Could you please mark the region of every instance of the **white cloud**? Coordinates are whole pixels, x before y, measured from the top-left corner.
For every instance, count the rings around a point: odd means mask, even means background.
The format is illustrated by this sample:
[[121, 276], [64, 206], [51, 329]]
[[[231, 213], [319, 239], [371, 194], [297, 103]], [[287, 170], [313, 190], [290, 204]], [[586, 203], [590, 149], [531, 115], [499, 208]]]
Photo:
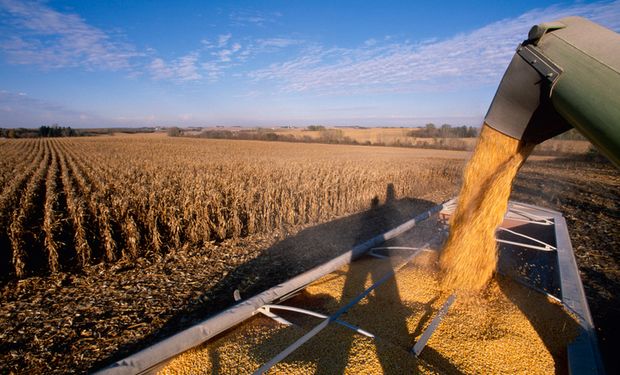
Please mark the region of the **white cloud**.
[[213, 82], [217, 81], [222, 75], [222, 71], [223, 69], [218, 63], [212, 62], [206, 62], [201, 64], [201, 67], [205, 73], [205, 77], [208, 81]]
[[253, 10], [239, 10], [241, 11], [232, 12], [229, 17], [233, 25], [238, 26], [257, 26], [262, 27], [269, 23], [274, 23], [282, 14], [278, 12], [264, 12]]
[[389, 39], [379, 42], [373, 39], [368, 40], [359, 47], [351, 49], [316, 46], [306, 48], [296, 57], [287, 61], [275, 63], [266, 68], [249, 72], [249, 78], [256, 80], [273, 80], [286, 92], [312, 92], [328, 94], [433, 90], [442, 90], [473, 85], [493, 84], [499, 81], [518, 43], [525, 38], [530, 27], [541, 22], [553, 20], [571, 15], [581, 15], [615, 30], [620, 30], [620, 0], [610, 3], [575, 4], [570, 6], [555, 6], [529, 11], [515, 18], [501, 20], [472, 31], [443, 40], [430, 40], [415, 44], [407, 42], [397, 43]]
[[149, 67], [152, 74], [153, 78], [158, 79], [165, 79], [173, 77], [173, 70], [165, 63], [163, 59], [159, 58], [154, 58]]
[[[262, 39], [255, 42], [252, 38], [245, 38], [243, 44], [234, 40], [231, 32], [200, 40], [200, 45], [194, 50], [179, 56], [162, 57], [154, 48], [149, 47], [139, 52], [130, 44], [122, 42], [122, 36], [104, 31], [89, 24], [78, 14], [64, 13], [53, 9], [45, 3], [36, 1], [0, 0], [0, 23], [3, 31], [0, 35], [0, 51], [4, 53], [9, 63], [37, 65], [45, 69], [66, 68], [80, 68], [90, 70], [123, 70], [128, 77], [135, 78], [147, 73], [155, 80], [169, 80], [179, 83], [205, 80], [211, 82], [221, 79], [225, 70], [233, 66], [237, 66], [260, 53], [268, 52], [295, 44], [295, 40], [283, 38]], [[248, 11], [244, 11], [236, 14], [233, 18], [240, 22], [262, 24], [281, 15], [274, 13], [270, 14]]]
[[200, 48], [181, 57], [168, 62], [160, 57], [154, 57], [148, 67], [152, 77], [158, 80], [169, 80], [178, 83], [201, 81], [214, 82], [220, 79], [223, 75], [225, 70], [246, 60], [248, 56], [248, 49], [243, 47], [241, 43], [237, 42], [231, 42], [232, 34], [222, 34], [217, 39], [217, 46], [206, 39], [201, 40], [201, 44], [206, 47]]
[[202, 75], [198, 71], [197, 64], [198, 60], [198, 56], [194, 54], [190, 54], [180, 58], [176, 66], [176, 73], [179, 78], [183, 81], [192, 81], [201, 79]]
[[290, 38], [269, 38], [265, 39], [258, 39], [256, 42], [257, 47], [265, 49], [272, 48], [284, 48], [296, 45], [302, 44], [303, 42], [299, 40]]
[[231, 60], [231, 56], [232, 52], [233, 51], [224, 49], [217, 52], [214, 52], [213, 55], [218, 57], [221, 62], [230, 62]]
[[214, 47], [214, 44], [207, 38], [203, 38], [200, 42], [204, 47], [205, 48], [209, 49]]
[[232, 36], [229, 32], [228, 34], [224, 34], [219, 36], [218, 39], [218, 47], [221, 47], [219, 48], [226, 46], [229, 40], [230, 40]]
[[113, 40], [109, 34], [95, 27], [88, 25], [79, 15], [60, 13], [39, 2], [6, 0], [0, 0], [0, 21], [11, 26], [7, 35], [0, 37], [0, 47], [6, 54], [10, 62], [18, 64], [33, 64], [48, 68], [82, 67], [88, 69], [120, 70], [130, 68], [132, 58], [140, 56], [131, 45]]
[[149, 66], [152, 77], [157, 80], [170, 79], [174, 81], [181, 82], [196, 81], [203, 78], [199, 71], [198, 64], [198, 55], [195, 53], [190, 53], [171, 62], [172, 63], [167, 63], [161, 58], [154, 58]]
[[216, 56], [220, 62], [227, 63], [232, 61], [233, 55], [240, 51], [242, 47], [241, 44], [237, 43], [233, 43], [229, 48], [224, 48], [217, 51], [211, 53], [212, 56]]

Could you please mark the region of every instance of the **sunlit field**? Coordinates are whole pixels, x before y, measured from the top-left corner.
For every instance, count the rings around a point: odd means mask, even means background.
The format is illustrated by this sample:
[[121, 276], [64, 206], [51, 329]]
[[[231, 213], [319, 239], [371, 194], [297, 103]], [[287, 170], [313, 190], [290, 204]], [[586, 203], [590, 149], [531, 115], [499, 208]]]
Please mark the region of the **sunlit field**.
[[468, 156], [462, 152], [263, 142], [174, 138], [154, 134], [79, 138], [14, 140], [4, 141], [0, 147], [2, 194], [0, 198], [1, 242], [3, 249], [1, 263], [4, 278], [21, 277], [82, 268], [89, 264], [157, 256], [174, 249], [202, 246], [206, 243], [273, 231], [282, 227], [321, 222], [366, 208], [374, 197], [382, 199], [388, 184], [393, 184], [399, 197], [415, 197], [434, 189], [456, 186], [460, 170], [459, 161]]

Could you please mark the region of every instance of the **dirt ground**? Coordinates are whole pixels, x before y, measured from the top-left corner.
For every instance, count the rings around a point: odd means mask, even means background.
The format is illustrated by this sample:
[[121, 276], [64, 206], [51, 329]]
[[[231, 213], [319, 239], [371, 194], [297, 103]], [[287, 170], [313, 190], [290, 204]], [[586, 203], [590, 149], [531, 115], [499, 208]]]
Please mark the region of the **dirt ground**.
[[585, 291], [597, 331], [604, 363], [609, 374], [620, 373], [620, 363], [617, 359], [617, 349], [620, 345], [620, 255], [620, 171], [610, 163], [601, 159], [584, 157], [579, 159], [527, 162], [524, 166], [514, 186], [512, 199], [548, 207], [562, 212], [567, 221], [570, 235]]
[[[399, 199], [396, 210], [379, 206], [360, 213], [311, 227], [291, 228], [266, 236], [255, 236], [208, 246], [203, 249], [181, 249], [163, 256], [130, 264], [120, 264], [109, 268], [102, 265], [93, 266], [78, 274], [65, 274], [14, 281], [0, 286], [0, 373], [83, 373], [99, 369], [178, 331], [232, 304], [233, 289], [240, 289], [242, 296], [248, 296], [349, 249], [352, 245], [383, 231], [409, 216], [455, 195], [457, 187], [448, 187], [417, 199]], [[566, 215], [573, 244], [609, 372], [618, 372], [617, 361], [611, 361], [612, 350], [620, 345], [620, 302], [616, 296], [620, 294], [620, 212], [620, 173], [610, 163], [587, 160], [528, 161], [516, 183], [513, 199], [558, 209]]]

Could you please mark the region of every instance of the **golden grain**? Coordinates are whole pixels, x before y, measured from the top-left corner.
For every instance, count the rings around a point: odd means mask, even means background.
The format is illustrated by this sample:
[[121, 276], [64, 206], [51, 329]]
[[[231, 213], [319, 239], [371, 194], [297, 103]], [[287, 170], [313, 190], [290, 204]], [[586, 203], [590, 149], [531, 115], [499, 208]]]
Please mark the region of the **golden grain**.
[[474, 153], [466, 168], [457, 208], [451, 219], [450, 235], [443, 249], [440, 262], [444, 273], [444, 285], [446, 289], [479, 290], [486, 285], [492, 276], [497, 262], [497, 253], [495, 237], [495, 231], [501, 223], [506, 212], [513, 181], [520, 167], [533, 149], [534, 144], [526, 144], [503, 134], [485, 125], [482, 130]]
[[[524, 373], [543, 374], [566, 371], [566, 346], [577, 334], [578, 324], [561, 306], [542, 295], [504, 278], [493, 281], [484, 293], [457, 299], [419, 357], [414, 357], [410, 351], [448, 296], [442, 289], [435, 254], [429, 253], [421, 256], [412, 264], [400, 270], [394, 279], [383, 284], [340, 318], [376, 335], [376, 339], [368, 338], [336, 324], [331, 325], [275, 366], [269, 373], [327, 373], [408, 374], [415, 373], [468, 374], [487, 373], [501, 374]], [[165, 374], [251, 373], [312, 328], [320, 320], [291, 315], [285, 315], [297, 325], [286, 327], [260, 315], [211, 341], [172, 360], [160, 373]], [[390, 261], [363, 258], [313, 283], [300, 295], [290, 300], [286, 304], [316, 310], [326, 314], [333, 313], [392, 267]]]

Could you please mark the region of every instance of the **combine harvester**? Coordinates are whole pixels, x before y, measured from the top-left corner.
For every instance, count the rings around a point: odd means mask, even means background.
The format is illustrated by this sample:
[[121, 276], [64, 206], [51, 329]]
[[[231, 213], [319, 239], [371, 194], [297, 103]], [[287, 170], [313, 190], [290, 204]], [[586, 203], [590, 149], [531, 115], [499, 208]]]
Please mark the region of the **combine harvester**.
[[[236, 305], [192, 327], [101, 370], [101, 374], [175, 373], [444, 373], [523, 373], [568, 372], [572, 374], [602, 374], [603, 370], [597, 346], [596, 336], [572, 248], [565, 220], [560, 212], [512, 201], [497, 234], [499, 253], [497, 278], [482, 296], [448, 295], [441, 289], [436, 270], [437, 254], [449, 230], [448, 220], [457, 203], [453, 200], [437, 206], [319, 266], [246, 300], [235, 291]], [[620, 35], [581, 18], [570, 17], [558, 21], [532, 27], [527, 40], [520, 45], [504, 76], [485, 120], [486, 124], [513, 138], [539, 143], [572, 127], [578, 129], [612, 161], [620, 165]]]

